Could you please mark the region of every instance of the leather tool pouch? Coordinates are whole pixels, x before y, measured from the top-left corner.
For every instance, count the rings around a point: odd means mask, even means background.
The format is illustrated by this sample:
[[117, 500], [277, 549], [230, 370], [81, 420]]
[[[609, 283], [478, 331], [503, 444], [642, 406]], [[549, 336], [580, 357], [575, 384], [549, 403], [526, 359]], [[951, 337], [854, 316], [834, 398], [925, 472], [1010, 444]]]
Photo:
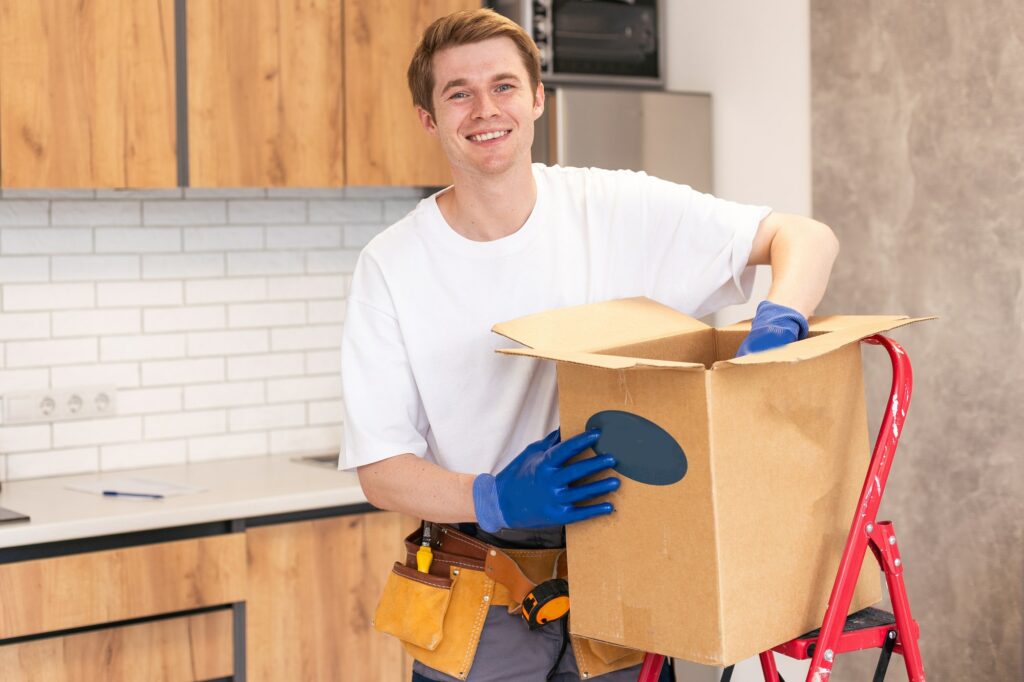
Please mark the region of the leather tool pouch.
[[[406, 563], [397, 562], [389, 575], [374, 618], [375, 629], [400, 638], [410, 656], [433, 669], [462, 680], [469, 676], [489, 607], [506, 605], [510, 613], [518, 610], [518, 598], [526, 587], [553, 576], [556, 565], [560, 574], [564, 572], [564, 562], [557, 561], [563, 550], [500, 550], [445, 525], [434, 525], [436, 532], [432, 547], [433, 559], [428, 575], [417, 570], [416, 553], [420, 546], [423, 531], [419, 529], [406, 538]], [[579, 670], [589, 678], [640, 663], [644, 653], [616, 646], [571, 637]]]

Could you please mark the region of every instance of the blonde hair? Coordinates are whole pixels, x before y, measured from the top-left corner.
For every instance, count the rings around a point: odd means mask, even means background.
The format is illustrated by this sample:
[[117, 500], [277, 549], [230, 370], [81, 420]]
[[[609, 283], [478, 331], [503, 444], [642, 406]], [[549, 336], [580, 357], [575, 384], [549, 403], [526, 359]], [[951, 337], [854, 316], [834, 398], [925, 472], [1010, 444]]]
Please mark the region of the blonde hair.
[[408, 85], [412, 95], [413, 104], [422, 108], [434, 116], [432, 93], [435, 84], [432, 61], [435, 54], [449, 47], [474, 43], [496, 37], [508, 37], [513, 41], [522, 58], [534, 93], [540, 82], [540, 56], [538, 48], [528, 34], [516, 23], [490, 9], [474, 9], [458, 11], [438, 19], [427, 28], [415, 50], [407, 71]]

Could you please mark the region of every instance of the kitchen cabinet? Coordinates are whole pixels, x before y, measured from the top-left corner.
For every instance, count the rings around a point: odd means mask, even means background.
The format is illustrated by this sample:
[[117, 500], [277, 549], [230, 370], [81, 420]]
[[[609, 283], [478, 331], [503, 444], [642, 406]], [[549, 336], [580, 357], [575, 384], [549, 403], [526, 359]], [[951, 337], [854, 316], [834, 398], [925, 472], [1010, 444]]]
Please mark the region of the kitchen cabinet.
[[342, 0], [205, 0], [187, 3], [187, 46], [189, 186], [198, 187], [302, 187], [341, 186], [344, 182], [343, 131]]
[[346, 151], [347, 185], [385, 185], [442, 186], [451, 182], [449, 167], [437, 141], [424, 131], [412, 106], [406, 78], [408, 64], [424, 29], [437, 18], [454, 11], [481, 7], [480, 0], [425, 0], [417, 3], [399, 0], [344, 0], [345, 12], [344, 56], [346, 97]]
[[417, 521], [391, 513], [372, 513], [290, 522], [247, 529], [249, 593], [246, 606], [247, 672], [255, 680], [313, 679], [350, 681], [411, 679], [411, 660], [404, 653], [399, 642], [372, 629], [369, 624], [393, 561], [404, 558], [401, 540], [415, 527]]
[[0, 0], [0, 145], [0, 186], [21, 188], [138, 187], [172, 187], [177, 185], [175, 95], [174, 0], [129, 3], [122, 0], [91, 0], [80, 2], [57, 0]]

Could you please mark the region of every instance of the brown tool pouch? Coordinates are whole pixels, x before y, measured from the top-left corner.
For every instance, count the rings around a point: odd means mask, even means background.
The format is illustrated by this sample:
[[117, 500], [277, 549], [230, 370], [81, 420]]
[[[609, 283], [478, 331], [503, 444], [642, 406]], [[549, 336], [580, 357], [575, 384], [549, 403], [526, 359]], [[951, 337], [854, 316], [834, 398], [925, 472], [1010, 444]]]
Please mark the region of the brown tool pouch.
[[[375, 629], [400, 638], [410, 656], [429, 667], [462, 680], [468, 677], [488, 611], [491, 606], [507, 606], [510, 613], [518, 611], [523, 597], [535, 584], [553, 577], [565, 577], [564, 549], [502, 549], [491, 546], [445, 525], [435, 525], [435, 536], [431, 544], [433, 557], [429, 573], [417, 571], [416, 554], [422, 538], [421, 528], [406, 538], [407, 555], [405, 564], [397, 562], [388, 578], [374, 618]], [[579, 671], [591, 677], [639, 664], [644, 653], [607, 644], [571, 637]]]

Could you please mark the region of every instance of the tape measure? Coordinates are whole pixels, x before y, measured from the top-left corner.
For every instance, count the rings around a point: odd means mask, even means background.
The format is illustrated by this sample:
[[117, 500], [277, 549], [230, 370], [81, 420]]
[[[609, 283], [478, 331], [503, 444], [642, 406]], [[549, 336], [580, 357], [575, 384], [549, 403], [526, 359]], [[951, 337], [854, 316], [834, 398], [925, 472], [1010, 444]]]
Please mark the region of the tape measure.
[[569, 592], [567, 580], [562, 579], [551, 579], [536, 585], [522, 600], [522, 614], [532, 631], [549, 623], [566, 617], [569, 611]]

